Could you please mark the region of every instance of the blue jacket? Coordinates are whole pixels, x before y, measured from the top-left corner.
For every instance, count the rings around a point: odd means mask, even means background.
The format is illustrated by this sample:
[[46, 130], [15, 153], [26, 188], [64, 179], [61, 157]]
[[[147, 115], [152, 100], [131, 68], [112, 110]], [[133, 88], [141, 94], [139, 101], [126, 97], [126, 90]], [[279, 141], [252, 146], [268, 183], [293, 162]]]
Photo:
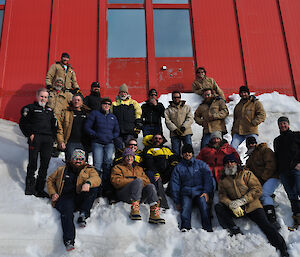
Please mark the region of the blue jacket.
[[110, 113], [106, 114], [98, 110], [95, 110], [91, 112], [86, 121], [84, 128], [86, 132], [91, 138], [92, 142], [93, 142], [105, 145], [113, 142], [113, 139], [117, 138], [119, 135], [119, 127], [118, 122], [116, 116]]
[[210, 194], [213, 190], [213, 185], [212, 174], [208, 165], [203, 161], [193, 158], [189, 161], [182, 159], [181, 161], [174, 169], [170, 180], [171, 194], [172, 198], [176, 205], [180, 203], [181, 196], [186, 195], [184, 196], [189, 196], [193, 198], [200, 195], [204, 193]]

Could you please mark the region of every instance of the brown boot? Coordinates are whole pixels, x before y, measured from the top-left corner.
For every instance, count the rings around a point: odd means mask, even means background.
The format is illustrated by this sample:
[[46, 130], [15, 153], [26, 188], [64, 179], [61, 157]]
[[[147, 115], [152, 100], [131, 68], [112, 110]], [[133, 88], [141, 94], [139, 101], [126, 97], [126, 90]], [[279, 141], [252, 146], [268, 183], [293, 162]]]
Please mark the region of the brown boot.
[[294, 222], [293, 226], [288, 227], [289, 230], [292, 231], [297, 230], [300, 225], [300, 213], [296, 213], [298, 214], [292, 216], [292, 217], [294, 221]]
[[142, 219], [139, 212], [139, 201], [135, 200], [136, 201], [132, 201], [131, 210], [130, 216], [129, 216], [131, 220], [140, 220]]
[[149, 223], [156, 224], [165, 224], [165, 220], [162, 218], [160, 218], [160, 208], [158, 204], [156, 204], [151, 206], [150, 207], [150, 212]]

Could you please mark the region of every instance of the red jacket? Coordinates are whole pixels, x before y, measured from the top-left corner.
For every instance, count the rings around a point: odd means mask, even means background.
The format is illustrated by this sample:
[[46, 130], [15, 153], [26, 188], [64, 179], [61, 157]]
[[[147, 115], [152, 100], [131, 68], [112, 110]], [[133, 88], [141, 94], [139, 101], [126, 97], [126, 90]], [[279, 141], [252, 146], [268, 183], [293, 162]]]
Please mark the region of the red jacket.
[[206, 147], [202, 148], [200, 152], [196, 158], [205, 162], [208, 164], [211, 170], [213, 175], [218, 183], [220, 179], [222, 173], [224, 169], [223, 162], [223, 160], [224, 156], [233, 153], [240, 163], [241, 163], [239, 155], [234, 148], [230, 146], [226, 140], [222, 140], [220, 147], [217, 149], [215, 148], [209, 143]]

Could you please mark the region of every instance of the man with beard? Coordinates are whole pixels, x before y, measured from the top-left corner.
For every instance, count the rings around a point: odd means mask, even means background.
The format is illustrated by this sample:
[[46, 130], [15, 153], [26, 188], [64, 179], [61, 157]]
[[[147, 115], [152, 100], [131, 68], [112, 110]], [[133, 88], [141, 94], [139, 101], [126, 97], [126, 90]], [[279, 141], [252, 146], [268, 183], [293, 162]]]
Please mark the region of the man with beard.
[[75, 73], [69, 62], [70, 57], [68, 53], [62, 53], [60, 62], [58, 61], [50, 67], [46, 75], [46, 77], [45, 81], [47, 89], [52, 89], [53, 84], [55, 81], [57, 77], [59, 77], [63, 78], [64, 87], [63, 90], [69, 91], [72, 93], [78, 93], [80, 92]]
[[86, 218], [90, 217], [90, 211], [97, 194], [97, 188], [100, 184], [101, 180], [96, 170], [85, 162], [85, 151], [76, 148], [72, 155], [71, 161], [67, 162], [66, 166], [59, 167], [55, 172], [48, 177], [47, 183], [49, 195], [51, 196], [51, 200], [52, 206], [56, 208], [60, 212], [63, 235], [63, 241], [68, 252], [74, 249], [75, 239], [74, 212], [79, 210], [79, 215], [77, 222], [80, 227], [86, 227]]
[[[169, 182], [172, 172], [174, 168], [178, 163], [179, 157], [175, 154], [166, 146], [163, 145], [166, 143], [166, 140], [161, 133], [156, 133], [152, 138], [152, 144], [144, 148], [143, 153], [144, 151], [143, 160], [143, 166], [145, 169], [146, 173], [150, 180], [156, 187], [160, 201], [160, 206], [165, 209], [169, 209], [169, 207], [163, 185]], [[151, 137], [150, 135], [147, 137]]]
[[[32, 104], [24, 106], [21, 111], [21, 116], [19, 124], [21, 131], [28, 140], [29, 162], [27, 168], [25, 195], [34, 195], [38, 197], [48, 197], [48, 194], [44, 190], [45, 183], [49, 162], [51, 157], [53, 141], [56, 134], [56, 120], [54, 115], [52, 109], [47, 106], [48, 98], [49, 94], [45, 88], [37, 90], [36, 97], [36, 101]], [[35, 172], [37, 169], [37, 162], [39, 152], [40, 154], [40, 165], [37, 179], [35, 179]]]
[[101, 98], [100, 90], [100, 86], [98, 82], [92, 82], [91, 87], [90, 95], [89, 95], [84, 98], [84, 104], [90, 108], [92, 110], [100, 110], [101, 106], [100, 104]]
[[193, 92], [201, 96], [203, 96], [203, 94], [206, 89], [211, 89], [213, 94], [213, 95], [218, 96], [224, 99], [225, 101], [225, 96], [223, 92], [219, 87], [213, 78], [210, 78], [206, 76], [206, 71], [204, 67], [198, 67], [196, 71], [196, 80], [193, 82], [192, 87]]
[[225, 156], [223, 160], [224, 168], [224, 174], [219, 183], [219, 203], [215, 205], [215, 209], [218, 220], [221, 226], [229, 231], [230, 236], [242, 233], [239, 227], [233, 222], [233, 217], [239, 218], [240, 217], [249, 217], [253, 222], [257, 224], [272, 245], [280, 251], [281, 257], [289, 256], [286, 244], [283, 238], [272, 224], [268, 220], [259, 199], [262, 193], [262, 188], [260, 182], [252, 172], [244, 167], [242, 169], [233, 153]]
[[250, 96], [250, 92], [248, 86], [241, 86], [239, 90], [239, 94], [241, 99], [234, 109], [234, 117], [232, 129], [232, 137], [231, 146], [237, 149], [240, 144], [248, 137], [252, 136], [258, 139], [258, 125], [265, 121], [266, 115], [264, 108], [260, 101], [253, 95]]
[[180, 156], [181, 143], [188, 144], [192, 145], [192, 130], [191, 126], [193, 123], [193, 115], [190, 106], [186, 104], [186, 101], [181, 100], [181, 93], [178, 91], [172, 91], [172, 101], [168, 102], [171, 103], [165, 111], [165, 122], [167, 127], [170, 131], [171, 142], [172, 146], [172, 150], [176, 155]]
[[248, 149], [245, 155], [249, 157], [246, 162], [246, 167], [250, 169], [259, 180], [262, 186], [262, 195], [260, 198], [268, 219], [277, 229], [280, 229], [280, 225], [276, 219], [276, 215], [274, 205], [274, 201], [272, 197], [276, 189], [280, 184], [279, 176], [277, 171], [275, 154], [267, 145], [266, 143], [260, 143], [259, 145], [254, 137], [248, 137], [246, 140], [246, 145]]
[[87, 141], [86, 136], [84, 132], [84, 124], [87, 118], [89, 110], [83, 103], [82, 96], [81, 94], [73, 94], [72, 102], [68, 108], [62, 111], [61, 115], [58, 117], [58, 121], [57, 138], [58, 146], [61, 150], [65, 151], [65, 156], [67, 161], [70, 161], [72, 154], [75, 149], [85, 149], [87, 158], [87, 152], [89, 142]]
[[229, 112], [225, 102], [222, 98], [218, 96], [214, 96], [212, 89], [208, 88], [203, 91], [203, 96], [204, 100], [197, 109], [194, 114], [194, 118], [197, 124], [203, 127], [203, 134], [201, 142], [201, 149], [207, 145], [210, 139], [211, 133], [217, 131], [221, 131], [223, 135], [227, 133], [225, 122], [225, 118], [229, 115]]
[[300, 226], [300, 132], [290, 130], [290, 123], [288, 117], [283, 116], [278, 119], [278, 126], [280, 131], [280, 135], [274, 139], [274, 150], [277, 162], [277, 166], [280, 176], [281, 181], [287, 194], [290, 201], [293, 214], [294, 225], [288, 228], [292, 231], [296, 229]]
[[112, 104], [111, 108], [111, 112], [117, 117], [120, 129], [120, 133], [119, 137], [115, 141], [115, 147], [117, 151], [121, 151], [124, 149], [125, 145], [129, 138], [133, 137], [137, 138], [143, 126], [142, 119], [141, 121], [142, 110], [137, 101], [133, 100], [129, 94], [127, 84], [122, 84], [119, 89], [119, 93], [115, 100]]

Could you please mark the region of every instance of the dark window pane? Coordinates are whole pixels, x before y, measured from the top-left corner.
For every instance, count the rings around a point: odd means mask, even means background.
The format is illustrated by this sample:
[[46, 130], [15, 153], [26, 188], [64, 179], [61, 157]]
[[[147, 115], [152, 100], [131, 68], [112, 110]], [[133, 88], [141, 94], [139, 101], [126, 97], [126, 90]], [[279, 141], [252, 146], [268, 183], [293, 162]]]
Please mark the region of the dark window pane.
[[0, 41], [1, 39], [2, 26], [3, 22], [4, 10], [0, 10]]
[[130, 3], [128, 4], [133, 3], [144, 3], [144, 0], [108, 0], [108, 3]]
[[188, 0], [153, 0], [153, 3], [170, 3], [174, 4], [179, 3], [187, 3], [190, 1]]
[[146, 57], [146, 46], [145, 23], [145, 14], [144, 10], [138, 9], [109, 9], [108, 12], [108, 57]]
[[189, 10], [185, 10], [181, 9], [177, 10], [163, 9], [157, 9], [153, 11], [154, 19], [154, 25], [155, 47], [155, 53], [156, 57], [192, 57], [193, 55], [190, 24]]
[[5, 0], [0, 0], [0, 5], [5, 4]]

